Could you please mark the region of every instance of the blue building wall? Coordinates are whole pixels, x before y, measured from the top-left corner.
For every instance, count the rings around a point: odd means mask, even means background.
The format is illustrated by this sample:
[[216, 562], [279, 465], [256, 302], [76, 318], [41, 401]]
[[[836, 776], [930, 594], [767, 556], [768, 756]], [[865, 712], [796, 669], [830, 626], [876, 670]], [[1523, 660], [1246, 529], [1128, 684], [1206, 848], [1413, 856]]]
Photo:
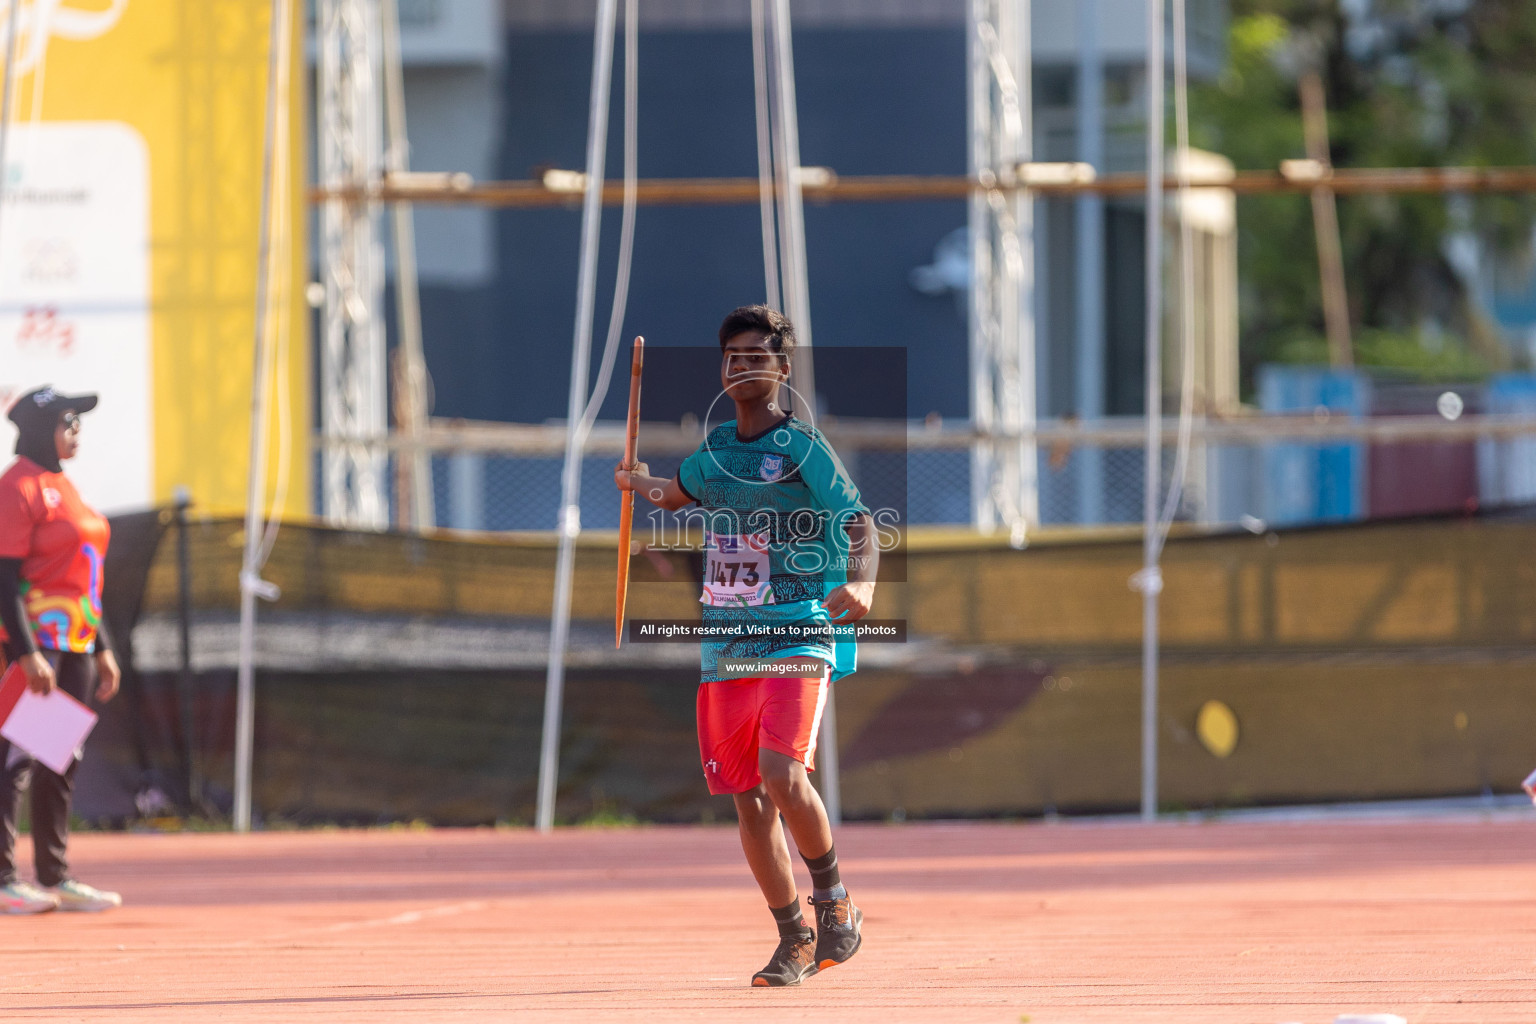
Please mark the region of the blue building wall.
[[[498, 212], [499, 273], [487, 288], [422, 287], [423, 318], [437, 415], [528, 422], [565, 416], [577, 275], [579, 208]], [[964, 30], [928, 27], [922, 29], [798, 30], [794, 39], [803, 164], [830, 166], [840, 174], [960, 174], [966, 169]], [[907, 283], [912, 268], [932, 262], [935, 242], [967, 221], [964, 202], [806, 205], [806, 225], [814, 340], [816, 347], [894, 345], [907, 348], [908, 415], [964, 417], [968, 409], [967, 334], [962, 312], [952, 296], [923, 296]], [[744, 32], [643, 32], [640, 43], [639, 172], [642, 177], [756, 176], [756, 154], [750, 36]], [[720, 318], [733, 307], [764, 298], [759, 212], [755, 206], [640, 207], [625, 337], [643, 333], [652, 344], [713, 346]], [[589, 33], [511, 33], [506, 42], [500, 178], [525, 179], [550, 166], [579, 169], [584, 165], [592, 42]], [[604, 215], [596, 339], [600, 345], [613, 286], [620, 213], [612, 208]], [[818, 380], [830, 412], [856, 416], [858, 380], [827, 380]], [[616, 71], [607, 176], [617, 177], [621, 166], [622, 52]], [[605, 418], [622, 418], [624, 395], [615, 387], [602, 413]], [[661, 398], [669, 383], [647, 377], [647, 395]]]

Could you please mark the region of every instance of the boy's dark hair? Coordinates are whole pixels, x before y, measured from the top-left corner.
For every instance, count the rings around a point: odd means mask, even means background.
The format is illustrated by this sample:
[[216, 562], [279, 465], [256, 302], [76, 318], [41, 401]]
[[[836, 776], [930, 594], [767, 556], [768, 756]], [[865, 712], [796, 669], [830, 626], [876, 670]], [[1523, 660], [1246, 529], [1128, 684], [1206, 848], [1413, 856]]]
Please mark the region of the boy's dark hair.
[[729, 339], [745, 331], [759, 331], [767, 335], [770, 347], [787, 359], [792, 353], [796, 344], [794, 327], [788, 318], [781, 313], [767, 306], [759, 304], [739, 307], [726, 316], [719, 330], [719, 340], [722, 351]]

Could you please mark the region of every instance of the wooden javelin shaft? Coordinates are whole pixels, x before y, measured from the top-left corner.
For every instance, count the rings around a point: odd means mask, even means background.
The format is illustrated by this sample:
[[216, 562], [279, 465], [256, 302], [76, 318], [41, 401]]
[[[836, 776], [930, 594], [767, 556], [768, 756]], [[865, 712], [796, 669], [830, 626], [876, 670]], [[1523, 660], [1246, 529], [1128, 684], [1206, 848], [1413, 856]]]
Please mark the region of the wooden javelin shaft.
[[[632, 489], [622, 492], [619, 531], [616, 599], [615, 648], [621, 647], [627, 600], [634, 493]], [[636, 465], [644, 346], [644, 337], [636, 337], [633, 347], [624, 459], [625, 469], [631, 469]]]

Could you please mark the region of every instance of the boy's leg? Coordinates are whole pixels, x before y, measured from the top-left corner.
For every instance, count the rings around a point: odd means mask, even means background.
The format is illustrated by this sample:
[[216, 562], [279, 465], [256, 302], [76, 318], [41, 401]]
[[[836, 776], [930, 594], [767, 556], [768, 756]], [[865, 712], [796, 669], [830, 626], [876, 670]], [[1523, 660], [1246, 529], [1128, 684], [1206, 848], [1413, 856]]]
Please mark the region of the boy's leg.
[[779, 934], [779, 943], [766, 967], [755, 974], [752, 980], [753, 987], [778, 987], [794, 985], [817, 971], [815, 936], [803, 918], [793, 875], [790, 853], [779, 820], [779, 812], [759, 784], [753, 790], [732, 795], [737, 811], [742, 846], [750, 868], [769, 906]]
[[758, 775], [757, 738], [761, 691], [755, 680], [701, 684], [697, 699], [698, 725], [701, 761], [711, 794], [730, 794], [736, 807], [741, 841], [748, 865], [766, 900], [778, 931], [780, 941], [768, 965], [751, 979], [754, 986], [776, 987], [796, 984], [816, 971], [814, 935], [802, 916], [789, 851], [776, 809], [768, 798]]
[[774, 749], [760, 748], [759, 753], [759, 769], [767, 795], [783, 816], [802, 858], [811, 859], [822, 857], [832, 849], [833, 841], [830, 824], [823, 802], [809, 779], [805, 766], [798, 760]]
[[782, 815], [812, 876], [814, 888], [812, 898], [817, 920], [816, 962], [821, 970], [845, 962], [860, 948], [862, 912], [852, 903], [841, 883], [830, 825], [822, 800], [810, 782], [806, 769], [813, 763], [816, 736], [829, 683], [824, 679], [785, 680], [775, 690], [775, 698], [765, 703], [759, 739], [758, 765], [763, 787]]
[[819, 794], [809, 781], [807, 770], [801, 762], [777, 751], [764, 748], [759, 755], [760, 771], [770, 795], [783, 814], [813, 881], [813, 902], [844, 898], [848, 894], [842, 885], [829, 820]]
[[701, 762], [711, 795], [731, 795], [735, 804], [743, 848], [755, 879], [772, 907], [782, 905], [795, 895], [790, 857], [776, 812], [766, 795], [758, 769], [757, 738], [761, 692], [757, 679], [703, 683], [697, 692], [696, 707]]
[[797, 895], [790, 853], [779, 819], [779, 810], [769, 798], [763, 786], [759, 786], [750, 791], [733, 795], [737, 812], [741, 843], [750, 869], [770, 907], [781, 907], [796, 901]]

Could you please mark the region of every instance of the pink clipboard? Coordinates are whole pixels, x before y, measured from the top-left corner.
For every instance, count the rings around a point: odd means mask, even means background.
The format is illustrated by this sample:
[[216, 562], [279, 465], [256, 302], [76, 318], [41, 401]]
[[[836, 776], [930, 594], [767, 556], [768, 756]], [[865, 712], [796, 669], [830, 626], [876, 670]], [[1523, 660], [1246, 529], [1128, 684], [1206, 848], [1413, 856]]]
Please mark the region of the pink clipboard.
[[18, 664], [12, 664], [0, 678], [0, 736], [23, 749], [35, 759], [60, 775], [67, 770], [97, 721], [96, 713], [58, 687], [44, 697], [28, 689], [26, 676]]

